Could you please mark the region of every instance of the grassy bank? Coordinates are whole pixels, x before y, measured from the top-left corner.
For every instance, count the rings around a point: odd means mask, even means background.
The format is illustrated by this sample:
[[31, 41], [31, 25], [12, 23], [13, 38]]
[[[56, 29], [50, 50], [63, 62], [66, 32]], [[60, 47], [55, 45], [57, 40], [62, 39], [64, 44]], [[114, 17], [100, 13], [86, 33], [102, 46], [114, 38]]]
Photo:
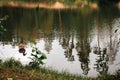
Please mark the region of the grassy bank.
[[107, 74], [102, 76], [100, 76], [96, 78], [87, 78], [79, 76], [68, 74], [70, 73], [64, 72], [60, 73], [56, 71], [43, 68], [33, 68], [28, 65], [24, 66], [18, 61], [13, 60], [15, 59], [11, 59], [9, 60], [8, 60], [4, 62], [3, 63], [1, 59], [0, 62], [0, 80], [120, 80], [120, 72], [116, 72], [116, 74], [115, 75], [111, 75]]

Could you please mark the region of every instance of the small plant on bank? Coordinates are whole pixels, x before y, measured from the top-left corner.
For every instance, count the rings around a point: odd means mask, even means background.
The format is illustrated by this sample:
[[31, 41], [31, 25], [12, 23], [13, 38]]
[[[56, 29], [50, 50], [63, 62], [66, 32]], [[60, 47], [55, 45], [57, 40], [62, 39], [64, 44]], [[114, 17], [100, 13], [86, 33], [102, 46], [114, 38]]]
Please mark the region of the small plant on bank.
[[32, 60], [29, 64], [30, 67], [33, 68], [39, 68], [39, 66], [44, 64], [43, 60], [48, 58], [46, 57], [47, 56], [38, 49], [39, 48], [33, 47], [31, 55], [33, 57], [29, 58]]

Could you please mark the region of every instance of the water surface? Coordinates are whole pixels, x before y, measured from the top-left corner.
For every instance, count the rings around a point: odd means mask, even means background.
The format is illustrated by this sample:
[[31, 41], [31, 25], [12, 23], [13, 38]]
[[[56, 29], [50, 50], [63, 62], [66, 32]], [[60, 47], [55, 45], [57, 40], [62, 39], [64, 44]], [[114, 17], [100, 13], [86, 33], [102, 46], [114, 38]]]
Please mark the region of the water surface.
[[[113, 73], [117, 70], [120, 69], [120, 58], [119, 60], [120, 54], [120, 11], [114, 8], [100, 9], [99, 10], [99, 11], [88, 10], [88, 9], [84, 11], [82, 10], [55, 10], [37, 9], [17, 8], [5, 7], [1, 7], [0, 10], [0, 17], [2, 17], [8, 15], [9, 17], [6, 21], [2, 21], [2, 25], [8, 30], [5, 32], [0, 33], [0, 58], [4, 60], [9, 59], [7, 58], [13, 57], [17, 60], [19, 60], [24, 64], [28, 64], [30, 60], [28, 57], [30, 57], [31, 53], [31, 51], [33, 43], [31, 42], [37, 42], [36, 47], [44, 53], [46, 54], [47, 58], [48, 59], [44, 60], [45, 64], [44, 66], [47, 67], [60, 71], [65, 71], [69, 72], [73, 74], [79, 74], [79, 75], [95, 77], [103, 73]], [[23, 40], [27, 43], [26, 50], [27, 54], [28, 55], [24, 56], [18, 52], [18, 45], [22, 39]]]

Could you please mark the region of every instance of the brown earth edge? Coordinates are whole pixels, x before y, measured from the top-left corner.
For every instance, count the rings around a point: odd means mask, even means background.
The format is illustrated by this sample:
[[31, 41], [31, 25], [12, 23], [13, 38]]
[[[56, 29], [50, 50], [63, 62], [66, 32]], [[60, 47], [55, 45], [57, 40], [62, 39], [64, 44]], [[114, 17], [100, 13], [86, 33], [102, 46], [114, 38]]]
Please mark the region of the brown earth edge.
[[[72, 6], [64, 5], [64, 4], [57, 1], [57, 2], [53, 4], [39, 3], [30, 3], [24, 2], [26, 3], [14, 2], [12, 1], [6, 4], [2, 4], [0, 1], [0, 7], [4, 6], [11, 7], [16, 7], [29, 8], [39, 8], [52, 9], [58, 9], [56, 10], [61, 9], [76, 9], [79, 7], [75, 5], [71, 7]], [[90, 3], [88, 6], [91, 8], [89, 9], [98, 10], [99, 8], [97, 4], [98, 3]], [[116, 5], [120, 11], [120, 0]]]
[[59, 2], [57, 2], [53, 4], [49, 5], [51, 4], [39, 3], [26, 3], [28, 2], [23, 3], [15, 2], [12, 1], [6, 4], [0, 4], [1, 8], [3, 6], [13, 7], [17, 7], [30, 8], [40, 8], [53, 9], [65, 9], [69, 7], [67, 6], [66, 6], [63, 4]]
[[[0, 7], [4, 6], [13, 7], [17, 7], [30, 8], [39, 8], [52, 9], [77, 9], [78, 7], [74, 5], [75, 6], [71, 6], [65, 5], [64, 4], [57, 1], [57, 2], [53, 4], [39, 3], [30, 3], [24, 2], [26, 3], [14, 2], [12, 1], [6, 4], [4, 4], [0, 3]], [[96, 3], [92, 3], [88, 6], [92, 9], [98, 10], [96, 9], [98, 9], [98, 5]]]

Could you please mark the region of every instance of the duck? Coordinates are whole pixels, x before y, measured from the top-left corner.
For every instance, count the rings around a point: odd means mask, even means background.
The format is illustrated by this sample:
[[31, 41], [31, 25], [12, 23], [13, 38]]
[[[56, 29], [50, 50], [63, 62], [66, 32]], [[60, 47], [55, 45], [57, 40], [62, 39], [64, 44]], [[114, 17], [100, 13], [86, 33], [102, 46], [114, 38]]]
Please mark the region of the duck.
[[25, 48], [26, 44], [24, 43], [19, 43], [19, 52], [24, 54], [22, 55], [25, 56], [27, 54]]

